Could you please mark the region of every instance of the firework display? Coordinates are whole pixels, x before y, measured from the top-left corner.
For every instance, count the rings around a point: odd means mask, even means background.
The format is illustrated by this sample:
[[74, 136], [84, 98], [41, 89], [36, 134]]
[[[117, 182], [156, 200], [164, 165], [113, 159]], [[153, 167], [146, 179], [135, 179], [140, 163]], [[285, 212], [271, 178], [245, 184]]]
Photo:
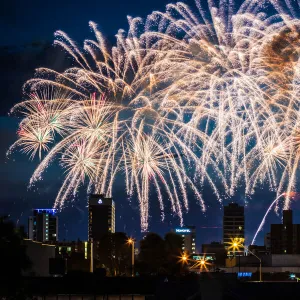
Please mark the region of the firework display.
[[165, 12], [154, 11], [145, 19], [128, 17], [129, 31], [118, 30], [115, 46], [110, 47], [94, 22], [89, 23], [95, 35], [95, 40], [84, 40], [83, 50], [64, 32], [56, 31], [54, 44], [63, 49], [74, 60], [74, 66], [61, 73], [45, 68], [38, 69], [34, 78], [25, 83], [23, 92], [30, 97], [14, 106], [11, 113], [23, 116], [18, 131], [18, 139], [9, 150], [20, 149], [32, 158], [36, 156], [41, 160], [30, 180], [31, 186], [41, 179], [45, 170], [55, 161], [59, 162], [65, 177], [54, 204], [55, 207], [62, 208], [66, 200], [74, 197], [81, 185], [86, 185], [88, 191], [112, 196], [115, 179], [119, 174], [124, 174], [124, 191], [130, 196], [137, 195], [141, 216], [141, 229], [145, 232], [148, 228], [150, 194], [155, 192], [164, 218], [165, 200], [169, 200], [172, 212], [178, 216], [182, 225], [184, 211], [189, 210], [188, 191], [192, 191], [203, 211], [206, 207], [202, 197], [203, 186], [210, 185], [220, 202], [223, 198], [233, 196], [237, 190], [243, 188], [246, 195], [251, 196], [257, 187], [267, 186], [279, 196], [285, 191], [285, 208], [289, 207], [291, 193], [295, 190], [300, 154], [299, 72], [300, 26], [295, 6], [291, 9], [290, 1], [278, 2], [273, 0], [266, 2], [246, 0], [239, 6], [232, 1], [198, 0], [192, 8], [181, 2], [167, 5]]

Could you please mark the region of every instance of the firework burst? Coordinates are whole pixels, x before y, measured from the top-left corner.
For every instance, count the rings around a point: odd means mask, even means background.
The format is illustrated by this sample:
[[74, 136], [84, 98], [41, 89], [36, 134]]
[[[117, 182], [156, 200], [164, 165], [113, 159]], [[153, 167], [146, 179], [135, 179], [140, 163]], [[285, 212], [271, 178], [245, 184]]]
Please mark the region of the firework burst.
[[285, 190], [285, 207], [289, 207], [289, 197], [295, 188], [300, 157], [299, 146], [299, 25], [296, 6], [291, 10], [290, 0], [283, 3], [270, 0], [278, 13], [270, 15], [260, 1], [245, 0], [240, 7], [232, 1], [217, 1], [209, 0], [205, 6], [203, 1], [195, 1], [195, 7], [190, 7], [183, 3], [168, 4], [165, 12], [155, 11], [145, 19], [128, 17], [129, 29], [127, 33], [123, 30], [118, 30], [115, 46], [109, 47], [95, 23], [90, 21], [90, 26], [95, 35], [96, 40], [86, 40], [82, 49], [62, 30], [55, 33], [55, 44], [63, 48], [74, 61], [75, 65], [61, 73], [45, 68], [38, 69], [35, 78], [25, 83], [24, 90], [30, 95], [30, 99], [16, 105], [13, 110], [23, 116], [18, 134], [19, 138], [11, 149], [19, 147], [32, 158], [37, 154], [41, 160], [31, 179], [31, 185], [40, 179], [44, 171], [57, 158], [60, 162], [66, 176], [55, 202], [55, 206], [62, 206], [70, 195], [74, 194], [87, 178], [89, 190], [111, 196], [115, 177], [121, 173], [125, 173], [124, 185], [128, 196], [136, 193], [140, 205], [142, 230], [147, 230], [151, 187], [155, 189], [164, 217], [164, 192], [170, 201], [172, 210], [183, 223], [183, 210], [188, 209], [187, 186], [192, 189], [204, 211], [205, 207], [201, 194], [203, 187], [208, 183], [220, 201], [225, 197], [234, 195], [237, 189], [243, 186], [247, 195], [253, 194], [258, 186], [267, 185], [280, 196]]

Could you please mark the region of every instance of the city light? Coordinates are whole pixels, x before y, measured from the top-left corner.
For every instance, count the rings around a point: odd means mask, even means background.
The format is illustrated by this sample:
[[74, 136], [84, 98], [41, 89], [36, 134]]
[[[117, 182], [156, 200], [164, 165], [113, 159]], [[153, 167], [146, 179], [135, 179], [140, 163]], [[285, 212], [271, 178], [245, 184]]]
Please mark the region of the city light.
[[237, 252], [242, 251], [240, 250], [244, 248], [244, 238], [231, 238], [230, 242], [228, 242], [229, 247], [228, 248], [229, 251], [233, 251], [234, 253]]
[[182, 264], [187, 264], [189, 260], [189, 256], [185, 253], [183, 253], [179, 258], [179, 262]]
[[127, 241], [128, 244], [133, 244], [134, 243], [134, 239], [130, 238], [128, 238]]
[[133, 238], [128, 238], [127, 240], [127, 244], [130, 245], [131, 245], [131, 257], [132, 255], [131, 260], [132, 260], [131, 263], [132, 263], [131, 266], [131, 276], [134, 277], [134, 261], [135, 261], [134, 257], [135, 259], [134, 254], [134, 247], [135, 249], [134, 245], [135, 241]]

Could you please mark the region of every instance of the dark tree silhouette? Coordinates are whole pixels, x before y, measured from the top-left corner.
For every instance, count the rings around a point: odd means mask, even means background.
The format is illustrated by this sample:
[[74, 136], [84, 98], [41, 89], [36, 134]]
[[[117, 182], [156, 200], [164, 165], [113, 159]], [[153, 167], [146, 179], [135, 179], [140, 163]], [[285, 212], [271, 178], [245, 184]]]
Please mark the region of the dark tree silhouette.
[[156, 233], [148, 233], [140, 243], [139, 261], [137, 265], [137, 269], [140, 274], [147, 274], [152, 275], [160, 273], [165, 273], [164, 266], [165, 261], [166, 257], [165, 244], [164, 240]]
[[104, 267], [107, 271], [109, 275], [114, 276], [119, 276], [126, 273], [130, 273], [131, 259], [131, 249], [127, 242], [128, 238], [125, 233], [121, 232], [115, 232], [117, 233], [112, 233], [104, 235], [100, 241], [98, 246], [96, 248], [96, 256], [98, 256], [98, 260], [96, 263], [98, 267]]
[[165, 264], [169, 274], [176, 274], [180, 273], [182, 268], [182, 264], [179, 263], [179, 257], [181, 256], [182, 252], [182, 237], [177, 234], [170, 232], [165, 235], [165, 242], [166, 260]]
[[174, 233], [168, 233], [165, 235], [165, 239], [163, 239], [158, 235], [154, 233], [148, 233], [140, 243], [140, 251], [136, 265], [136, 270], [142, 275], [150, 275], [165, 274], [174, 275], [179, 274], [182, 270], [182, 265], [178, 262], [181, 255], [182, 241], [181, 237]]
[[24, 237], [24, 231], [16, 228], [13, 222], [11, 222], [7, 216], [3, 216], [5, 217], [0, 217], [0, 262], [1, 266], [0, 285], [0, 289], [3, 294], [11, 295], [12, 299], [18, 298], [21, 292], [22, 272], [30, 267], [31, 264], [26, 254], [26, 249], [24, 245], [22, 245], [22, 240]]

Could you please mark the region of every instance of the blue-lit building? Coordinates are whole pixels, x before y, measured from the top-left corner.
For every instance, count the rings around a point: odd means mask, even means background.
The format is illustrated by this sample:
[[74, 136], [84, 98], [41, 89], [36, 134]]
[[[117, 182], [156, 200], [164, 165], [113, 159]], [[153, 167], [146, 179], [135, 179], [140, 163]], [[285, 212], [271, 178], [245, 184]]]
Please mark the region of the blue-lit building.
[[179, 227], [174, 229], [173, 232], [174, 232], [182, 237], [182, 251], [191, 254], [195, 254], [196, 252], [196, 227], [194, 226], [188, 226], [184, 227]]
[[58, 241], [58, 218], [56, 209], [33, 209], [33, 216], [30, 216], [28, 222], [28, 238], [34, 241], [43, 242], [54, 242]]

